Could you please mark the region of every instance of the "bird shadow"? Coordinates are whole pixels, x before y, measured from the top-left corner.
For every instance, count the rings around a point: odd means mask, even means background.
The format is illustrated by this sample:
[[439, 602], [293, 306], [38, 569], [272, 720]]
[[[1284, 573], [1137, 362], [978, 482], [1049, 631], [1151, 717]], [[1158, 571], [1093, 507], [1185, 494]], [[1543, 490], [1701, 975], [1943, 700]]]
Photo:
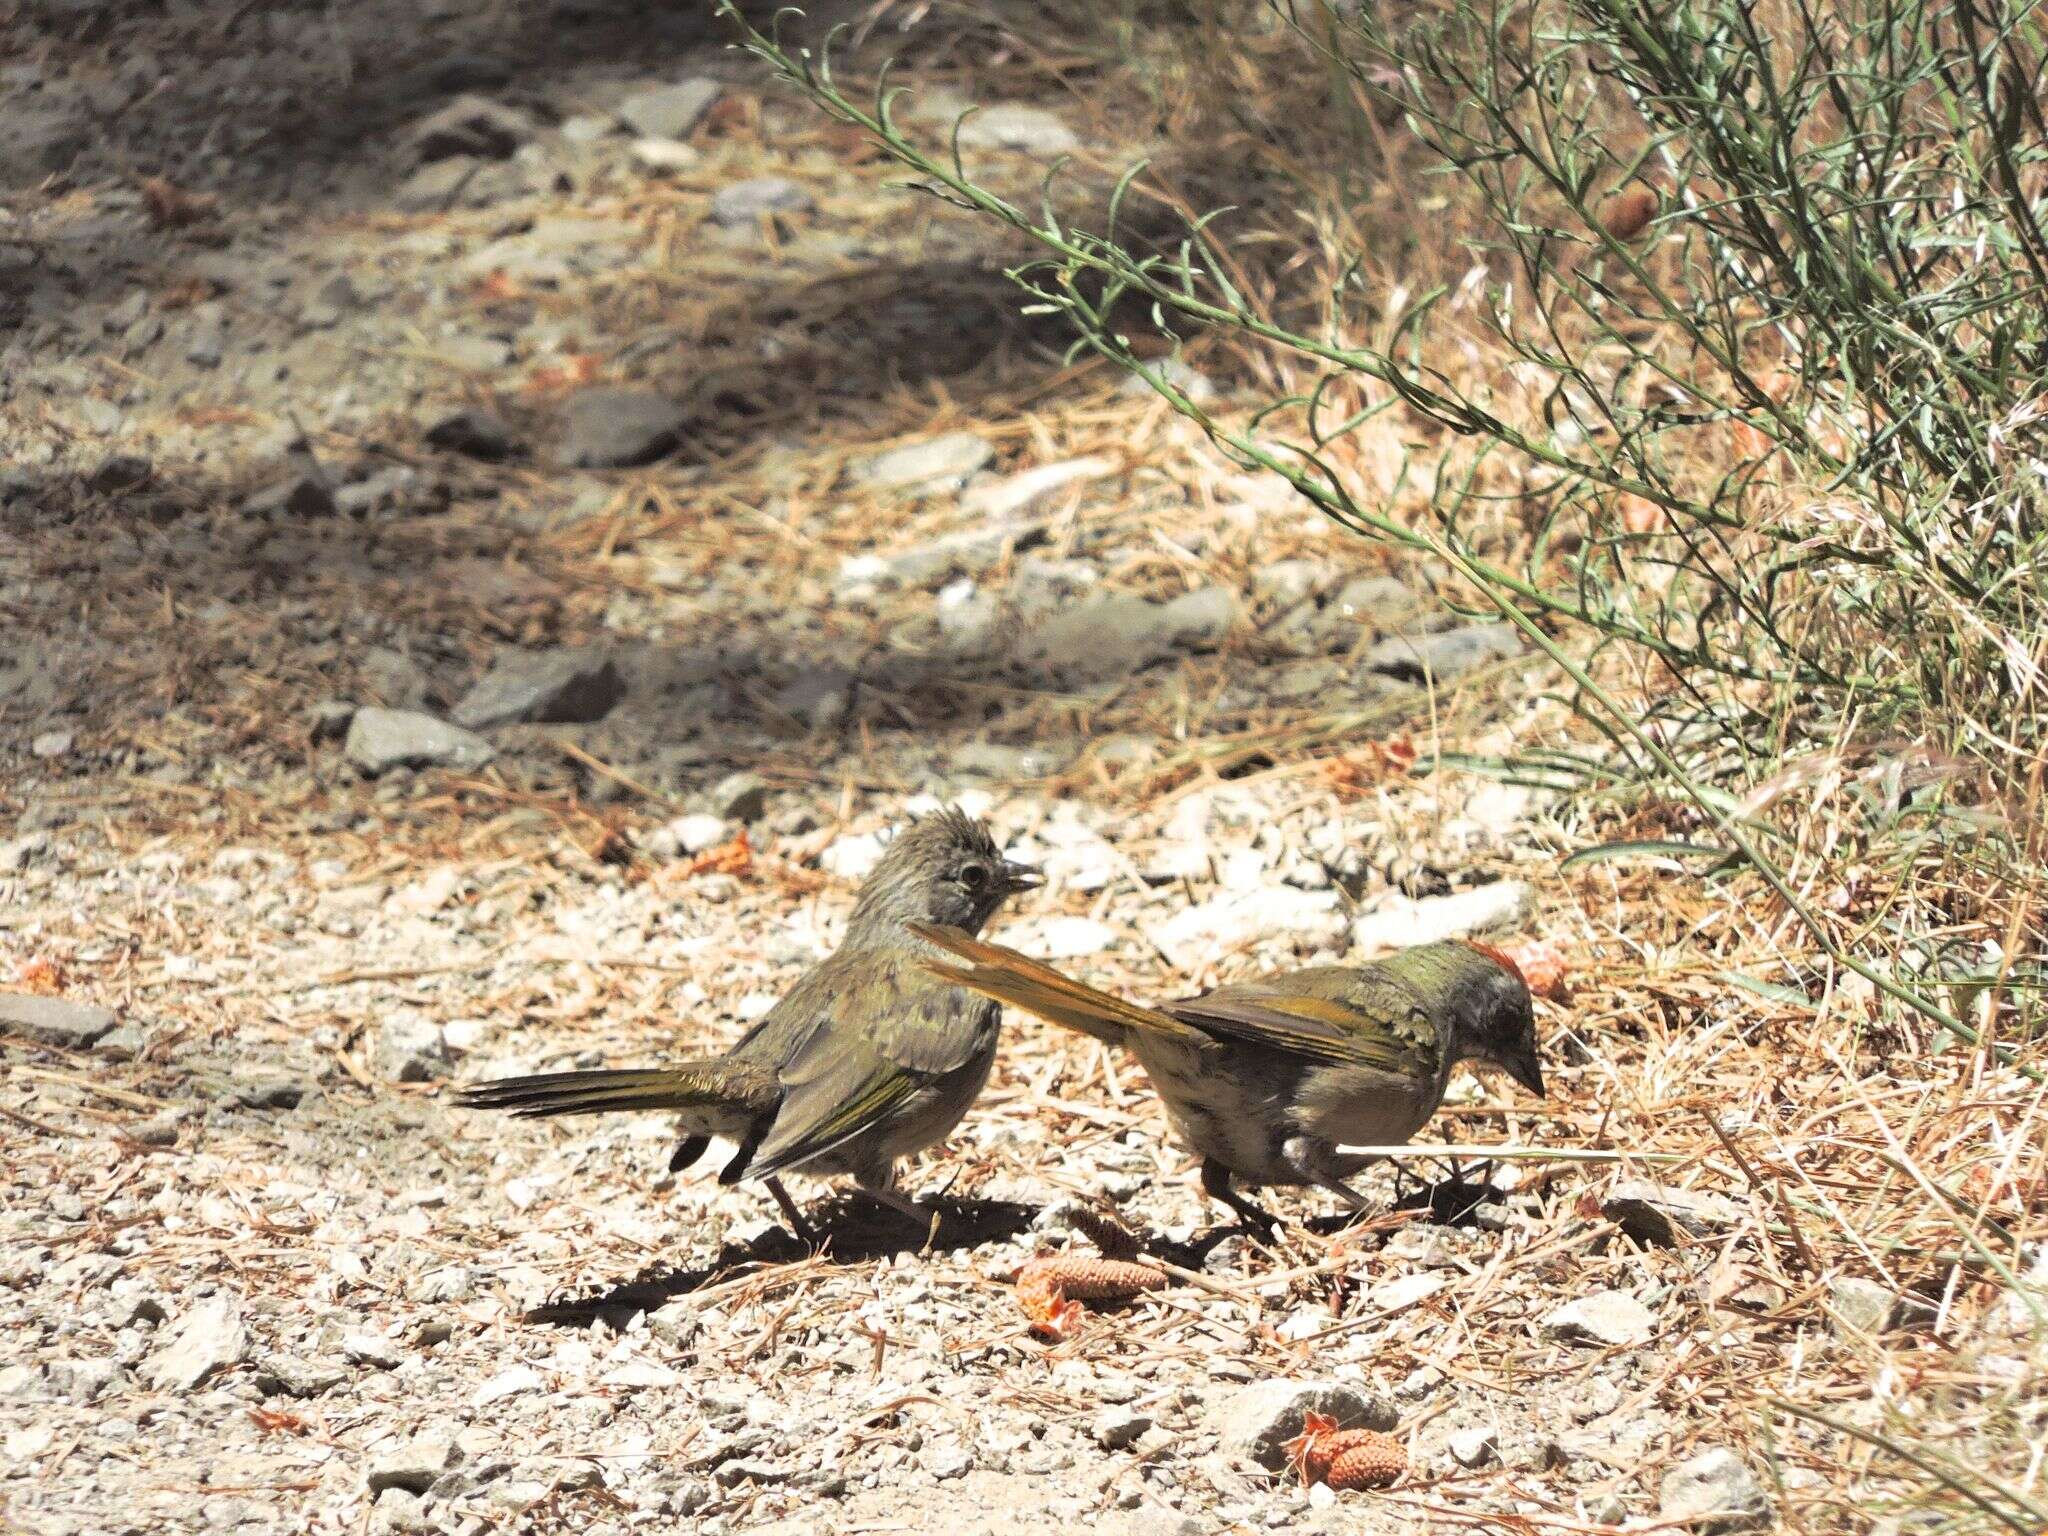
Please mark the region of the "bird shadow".
[[544, 1302], [521, 1315], [526, 1323], [581, 1326], [596, 1318], [621, 1325], [632, 1317], [754, 1271], [798, 1263], [815, 1257], [850, 1264], [920, 1252], [955, 1253], [1019, 1235], [1030, 1227], [1038, 1209], [1015, 1201], [939, 1198], [939, 1229], [927, 1248], [928, 1228], [891, 1209], [856, 1195], [835, 1196], [811, 1208], [810, 1219], [822, 1239], [815, 1247], [803, 1243], [782, 1225], [739, 1241], [726, 1241], [708, 1262], [683, 1269], [657, 1263], [628, 1278]]

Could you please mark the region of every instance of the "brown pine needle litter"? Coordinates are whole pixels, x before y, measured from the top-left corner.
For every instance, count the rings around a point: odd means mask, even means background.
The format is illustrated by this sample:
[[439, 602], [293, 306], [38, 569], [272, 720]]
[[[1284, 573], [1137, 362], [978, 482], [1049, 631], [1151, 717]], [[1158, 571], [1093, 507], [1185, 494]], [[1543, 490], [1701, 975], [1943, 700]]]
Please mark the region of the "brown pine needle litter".
[[1143, 1263], [1064, 1253], [1037, 1256], [1021, 1268], [1016, 1279], [1017, 1296], [1034, 1332], [1056, 1339], [1067, 1337], [1083, 1317], [1083, 1301], [1124, 1300], [1166, 1286], [1168, 1276], [1163, 1271]]

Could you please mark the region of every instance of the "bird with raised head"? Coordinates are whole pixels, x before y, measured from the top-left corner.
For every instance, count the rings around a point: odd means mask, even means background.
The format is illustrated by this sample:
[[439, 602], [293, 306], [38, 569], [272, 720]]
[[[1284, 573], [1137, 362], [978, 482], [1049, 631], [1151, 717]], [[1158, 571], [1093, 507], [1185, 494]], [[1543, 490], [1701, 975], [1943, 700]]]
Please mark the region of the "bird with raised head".
[[1393, 1146], [1407, 1142], [1439, 1109], [1453, 1068], [1466, 1059], [1496, 1066], [1539, 1098], [1544, 1091], [1530, 992], [1517, 966], [1498, 950], [1462, 941], [1425, 944], [1358, 966], [1319, 966], [1235, 983], [1183, 1000], [1146, 1008], [1098, 991], [1010, 949], [928, 921], [911, 924], [912, 933], [955, 958], [928, 963], [935, 977], [1134, 1053], [1157, 1089], [1179, 1136], [1201, 1160], [1202, 1189], [1248, 1222], [1271, 1229], [1275, 1219], [1232, 1186], [1320, 1186], [1358, 1210], [1367, 1202], [1344, 1181], [1372, 1158], [1338, 1151], [1343, 1146]]
[[786, 1171], [849, 1176], [873, 1198], [936, 1227], [936, 1216], [895, 1187], [895, 1162], [945, 1139], [978, 1095], [994, 1062], [1000, 1009], [995, 1003], [936, 976], [926, 965], [936, 953], [905, 926], [918, 920], [972, 937], [1011, 895], [1039, 883], [1036, 871], [1005, 859], [985, 824], [950, 808], [915, 820], [893, 839], [861, 886], [841, 946], [807, 973], [726, 1052], [662, 1067], [559, 1072], [482, 1082], [458, 1093], [460, 1105], [541, 1117], [621, 1111], [673, 1111], [684, 1132], [669, 1165], [676, 1171], [697, 1161], [715, 1136], [734, 1140], [737, 1148], [718, 1176], [723, 1185], [749, 1176], [763, 1180], [801, 1240], [814, 1236], [778, 1177]]

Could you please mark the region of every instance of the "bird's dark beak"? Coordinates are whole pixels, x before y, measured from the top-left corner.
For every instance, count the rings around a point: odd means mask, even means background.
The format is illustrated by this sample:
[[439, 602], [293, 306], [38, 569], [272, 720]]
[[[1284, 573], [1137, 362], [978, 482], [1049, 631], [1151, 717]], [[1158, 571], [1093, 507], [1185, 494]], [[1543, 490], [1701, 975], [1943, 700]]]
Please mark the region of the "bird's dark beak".
[[1546, 1096], [1540, 1062], [1533, 1048], [1526, 1051], [1519, 1051], [1500, 1060], [1498, 1064], [1516, 1083], [1539, 1098]]
[[1034, 867], [1006, 859], [1000, 868], [1006, 888], [1012, 892], [1026, 890], [1042, 885], [1043, 877], [1040, 871]]

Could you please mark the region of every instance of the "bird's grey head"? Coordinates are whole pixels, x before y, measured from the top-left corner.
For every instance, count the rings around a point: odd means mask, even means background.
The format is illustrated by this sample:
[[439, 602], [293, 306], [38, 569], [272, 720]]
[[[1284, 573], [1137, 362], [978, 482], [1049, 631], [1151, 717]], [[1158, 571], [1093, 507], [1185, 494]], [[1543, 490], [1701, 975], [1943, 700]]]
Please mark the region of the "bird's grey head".
[[1459, 1004], [1453, 1011], [1459, 1036], [1457, 1055], [1496, 1066], [1537, 1097], [1545, 1095], [1531, 995], [1522, 972], [1514, 960], [1491, 945], [1469, 942], [1458, 947], [1484, 960], [1459, 967]]
[[863, 884], [848, 926], [847, 943], [902, 943], [901, 924], [916, 920], [951, 926], [976, 934], [1010, 894], [1039, 884], [1037, 870], [1005, 859], [985, 824], [951, 807], [919, 818], [897, 834]]

